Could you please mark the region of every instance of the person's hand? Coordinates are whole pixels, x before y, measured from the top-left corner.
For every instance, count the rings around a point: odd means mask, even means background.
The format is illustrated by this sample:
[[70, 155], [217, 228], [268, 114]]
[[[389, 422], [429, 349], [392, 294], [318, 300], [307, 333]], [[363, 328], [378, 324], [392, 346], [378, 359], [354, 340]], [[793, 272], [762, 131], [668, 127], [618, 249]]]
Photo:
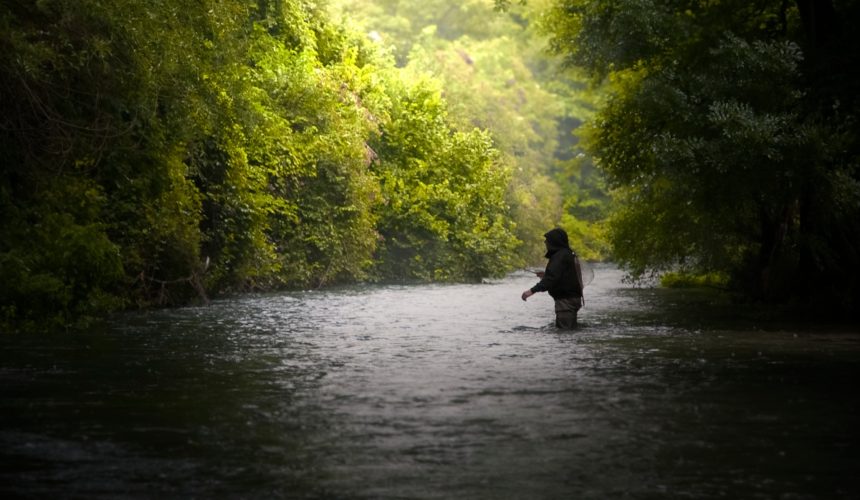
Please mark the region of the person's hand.
[[535, 293], [530, 290], [532, 289], [528, 289], [522, 293], [521, 297], [523, 301], [525, 301], [531, 296]]

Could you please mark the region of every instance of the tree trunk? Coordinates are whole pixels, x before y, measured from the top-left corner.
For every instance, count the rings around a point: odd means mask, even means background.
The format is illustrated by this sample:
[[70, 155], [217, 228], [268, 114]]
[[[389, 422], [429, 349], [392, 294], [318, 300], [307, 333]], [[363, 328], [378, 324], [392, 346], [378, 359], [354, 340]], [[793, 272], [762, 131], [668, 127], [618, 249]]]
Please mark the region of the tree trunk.
[[796, 0], [804, 30], [809, 46], [813, 51], [817, 51], [826, 45], [834, 37], [836, 26], [836, 17], [832, 0]]
[[[839, 43], [839, 25], [832, 0], [796, 0], [806, 39], [805, 69], [807, 84], [816, 90], [817, 96], [812, 99], [818, 102], [811, 107], [817, 109], [828, 109], [838, 94], [832, 86], [833, 77], [838, 71], [837, 64], [834, 58], [837, 52], [833, 45]], [[816, 259], [812, 244], [817, 226], [816, 219], [816, 180], [815, 167], [810, 165], [806, 168], [798, 205], [799, 231], [797, 272], [795, 278], [797, 289], [801, 300], [808, 300], [817, 271]]]

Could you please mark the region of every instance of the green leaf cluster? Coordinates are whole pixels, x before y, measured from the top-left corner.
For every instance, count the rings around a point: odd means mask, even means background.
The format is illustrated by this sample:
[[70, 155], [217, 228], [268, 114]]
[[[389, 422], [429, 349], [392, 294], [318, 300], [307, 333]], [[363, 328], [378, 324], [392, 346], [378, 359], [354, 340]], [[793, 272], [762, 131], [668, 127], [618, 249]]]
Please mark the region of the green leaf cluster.
[[[558, 60], [546, 54], [547, 39], [541, 27], [549, 3], [545, 0], [509, 5], [501, 13], [492, 0], [453, 2], [449, 0], [406, 1], [334, 0], [331, 5], [335, 15], [349, 20], [375, 40], [415, 80], [428, 77], [439, 81], [442, 87], [449, 117], [457, 129], [466, 132], [476, 127], [487, 131], [500, 154], [499, 161], [511, 172], [506, 196], [514, 223], [514, 232], [522, 243], [518, 251], [518, 266], [538, 262], [544, 253], [542, 233], [559, 224], [580, 234], [578, 250], [592, 258], [603, 258], [607, 247], [602, 226], [608, 211], [609, 196], [602, 183], [602, 172], [593, 168], [578, 169], [582, 161], [570, 162], [575, 157], [583, 155], [575, 131], [591, 112], [593, 96], [586, 88], [584, 77], [561, 67]], [[580, 204], [601, 206], [602, 217], [581, 218]]]
[[331, 22], [322, 7], [311, 1], [205, 0], [188, 4], [170, 1], [43, 0], [0, 4], [0, 283], [0, 329], [29, 330], [81, 324], [119, 307], [184, 304], [224, 293], [282, 287], [307, 287], [363, 279], [476, 279], [509, 270], [517, 244], [504, 195], [510, 176], [485, 132], [455, 130], [439, 90], [430, 83], [409, 82], [387, 53], [364, 36]]
[[552, 19], [553, 47], [572, 64], [590, 71], [595, 79], [608, 82], [611, 93], [588, 128], [586, 145], [604, 171], [621, 202], [609, 229], [615, 257], [637, 278], [668, 271], [729, 275], [734, 286], [764, 300], [817, 296], [826, 302], [848, 304], [857, 301], [860, 254], [854, 242], [860, 237], [857, 140], [857, 80], [848, 69], [856, 64], [856, 36], [851, 35], [859, 11], [856, 2], [729, 2], [613, 0], [558, 0]]
[[497, 155], [487, 134], [478, 130], [467, 132], [455, 131], [446, 120], [446, 111], [440, 90], [428, 81], [402, 82], [401, 87], [391, 87], [392, 97], [391, 119], [375, 147], [380, 159], [373, 167], [382, 187], [379, 228], [381, 241], [377, 272], [382, 279], [457, 280], [477, 281], [484, 277], [502, 275], [511, 269], [513, 252], [518, 245], [509, 216], [505, 193], [509, 172], [496, 161]]

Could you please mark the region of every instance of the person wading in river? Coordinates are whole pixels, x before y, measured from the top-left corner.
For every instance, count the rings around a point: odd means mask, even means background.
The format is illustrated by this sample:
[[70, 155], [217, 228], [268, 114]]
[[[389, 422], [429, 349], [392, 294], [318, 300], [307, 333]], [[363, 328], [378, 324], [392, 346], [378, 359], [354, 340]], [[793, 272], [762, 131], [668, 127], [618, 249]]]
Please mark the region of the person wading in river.
[[524, 302], [535, 293], [546, 291], [552, 296], [555, 302], [556, 326], [563, 329], [574, 329], [577, 324], [577, 314], [583, 303], [583, 282], [577, 257], [570, 247], [567, 233], [562, 229], [556, 228], [544, 234], [547, 252], [544, 256], [549, 259], [545, 271], [536, 273], [541, 279], [539, 283], [522, 293], [521, 297]]

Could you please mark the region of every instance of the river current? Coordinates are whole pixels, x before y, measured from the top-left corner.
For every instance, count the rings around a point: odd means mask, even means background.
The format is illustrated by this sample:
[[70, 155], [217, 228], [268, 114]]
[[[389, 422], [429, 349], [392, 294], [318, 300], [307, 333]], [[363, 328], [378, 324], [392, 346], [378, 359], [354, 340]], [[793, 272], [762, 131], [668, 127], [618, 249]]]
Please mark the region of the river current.
[[860, 497], [860, 406], [856, 390], [860, 372], [860, 334], [849, 327], [775, 322], [749, 313], [706, 292], [634, 288], [622, 284], [620, 270], [597, 265], [576, 332], [560, 332], [553, 327], [552, 299], [541, 293], [523, 303], [519, 294], [537, 280], [524, 271], [494, 282], [470, 285], [380, 285], [248, 296], [215, 301], [210, 306], [121, 314], [87, 334], [0, 335], [0, 495], [11, 497], [109, 498], [560, 499], [651, 498], [722, 498], [803, 499]]

